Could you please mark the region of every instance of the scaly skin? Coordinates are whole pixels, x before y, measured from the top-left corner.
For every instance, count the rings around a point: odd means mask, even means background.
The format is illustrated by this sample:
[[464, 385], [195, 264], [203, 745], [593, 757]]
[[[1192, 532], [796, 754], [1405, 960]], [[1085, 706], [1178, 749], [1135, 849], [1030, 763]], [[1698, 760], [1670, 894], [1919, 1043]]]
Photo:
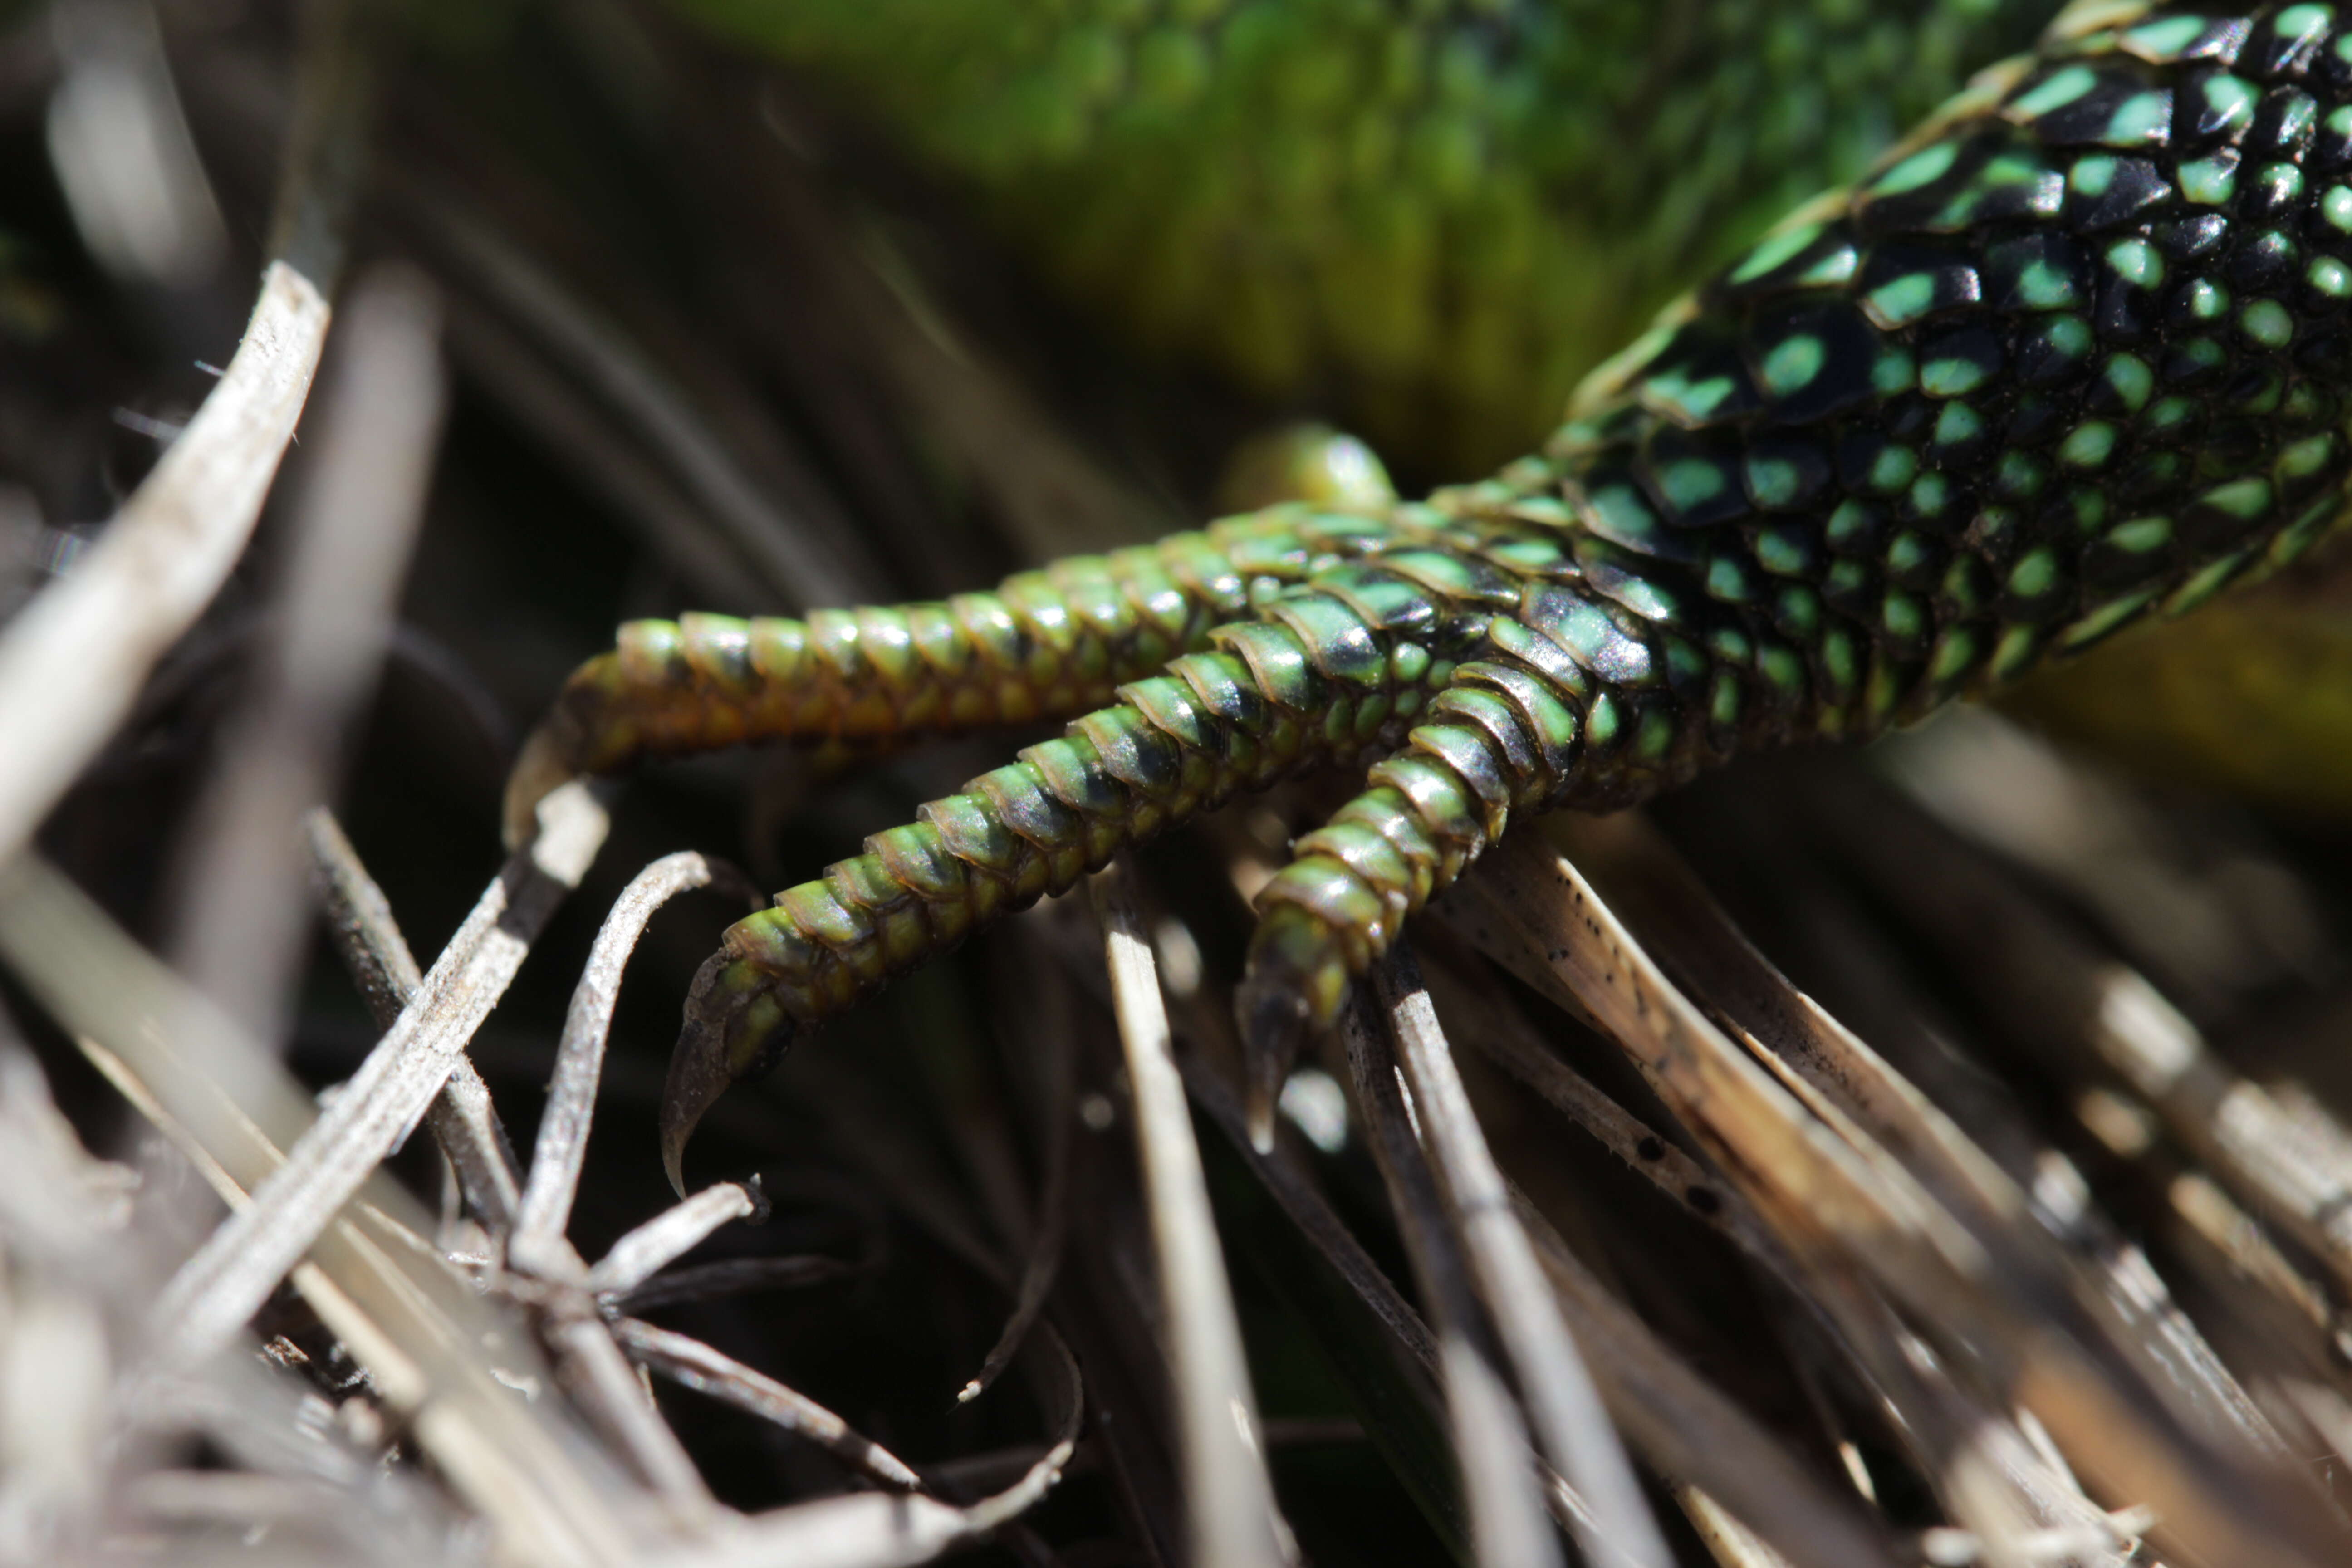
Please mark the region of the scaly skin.
[[[1816, 738], [1861, 739], [2267, 572], [2299, 554], [2338, 518], [2352, 451], [2343, 431], [2352, 354], [2352, 38], [2324, 6], [2104, 6], [1984, 78], [1887, 157], [1864, 185], [1800, 210], [1591, 381], [1546, 448], [1483, 483], [1344, 516], [1276, 510], [1209, 538], [1299, 537], [1285, 586], [1195, 596], [1211, 649], [1184, 656], [1043, 744], [735, 927], [698, 981], [679, 1052], [687, 1077], [709, 1092], [888, 977], [1235, 790], [1378, 749], [1366, 792], [1308, 838], [1265, 891], [1240, 1004], [1262, 1110], [1302, 1033], [1332, 1021], [1352, 978], [1520, 812], [1627, 805], [1743, 751]], [[676, 731], [733, 739], [741, 702], [671, 662], [653, 688], [609, 687], [604, 666], [583, 671], [611, 733], [642, 714], [725, 709]], [[607, 756], [592, 726], [564, 761], [590, 768]]]

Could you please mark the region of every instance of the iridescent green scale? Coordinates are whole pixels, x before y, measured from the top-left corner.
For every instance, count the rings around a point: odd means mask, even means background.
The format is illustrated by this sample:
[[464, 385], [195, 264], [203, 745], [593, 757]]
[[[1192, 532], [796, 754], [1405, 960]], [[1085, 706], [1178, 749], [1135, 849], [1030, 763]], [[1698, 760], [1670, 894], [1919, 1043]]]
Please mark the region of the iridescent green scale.
[[[953, 606], [858, 613], [839, 626], [939, 626], [937, 654], [856, 665], [809, 625], [801, 644], [834, 647], [814, 687], [740, 651], [782, 633], [642, 633], [582, 672], [515, 796], [520, 809], [561, 772], [606, 767], [631, 752], [786, 732], [849, 735], [1075, 709], [1129, 679], [1102, 709], [738, 926], [698, 979], [680, 1055], [716, 1087], [888, 977], [1189, 815], [1294, 770], [1371, 760], [1365, 793], [1309, 837], [1265, 889], [1241, 1003], [1262, 1112], [1302, 1032], [1332, 1020], [1353, 977], [1520, 812], [1630, 804], [1744, 751], [1816, 739], [1860, 739], [2291, 561], [2337, 519], [2352, 454], [2344, 432], [2352, 348], [2352, 33], [2329, 5], [2215, 7], [2105, 4], [2074, 6], [2032, 55], [1990, 69], [1851, 190], [1797, 212], [1590, 380], [1546, 449], [1482, 482], [1355, 516], [1281, 509], [1108, 563], [1066, 563], [1001, 590], [1002, 619]], [[959, 700], [948, 667], [987, 669], [989, 702]]]

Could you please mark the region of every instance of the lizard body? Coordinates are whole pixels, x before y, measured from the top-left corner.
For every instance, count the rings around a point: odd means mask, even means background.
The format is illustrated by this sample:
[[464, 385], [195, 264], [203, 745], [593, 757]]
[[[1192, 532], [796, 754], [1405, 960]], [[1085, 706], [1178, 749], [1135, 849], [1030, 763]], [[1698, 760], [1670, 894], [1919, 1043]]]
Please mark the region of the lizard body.
[[1989, 69], [1851, 188], [1801, 207], [1591, 377], [1540, 453], [1423, 500], [1339, 510], [1283, 507], [1143, 549], [1018, 576], [993, 595], [793, 621], [643, 623], [576, 675], [515, 779], [510, 828], [554, 778], [739, 739], [876, 735], [1057, 716], [1071, 726], [735, 926], [697, 981], [674, 1074], [669, 1154], [716, 1089], [889, 977], [1195, 812], [1291, 771], [1373, 758], [1363, 794], [1307, 838], [1265, 891], [1240, 1002], [1261, 1117], [1301, 1034], [1333, 1019], [1354, 976], [1519, 813], [1628, 805], [1748, 750], [1821, 739], [1858, 740], [2277, 569], [2336, 521], [2352, 458], [2344, 426], [2352, 352], [2352, 19], [2330, 6], [2103, 4], [2073, 7], [2031, 54]]

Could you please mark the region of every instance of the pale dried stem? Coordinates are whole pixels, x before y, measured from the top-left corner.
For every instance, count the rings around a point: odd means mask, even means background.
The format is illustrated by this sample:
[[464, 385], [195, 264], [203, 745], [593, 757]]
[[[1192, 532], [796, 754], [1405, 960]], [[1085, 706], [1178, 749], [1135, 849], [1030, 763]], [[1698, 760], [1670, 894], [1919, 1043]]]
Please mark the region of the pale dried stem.
[[1214, 1225], [1150, 939], [1134, 907], [1123, 860], [1090, 879], [1089, 889], [1105, 941], [1114, 1005], [1133, 1099], [1139, 1154], [1152, 1230], [1178, 1414], [1181, 1468], [1186, 1488], [1190, 1555], [1193, 1563], [1219, 1568], [1275, 1568], [1290, 1557], [1258, 1436], [1258, 1421], [1231, 1290]]
[[918, 1494], [863, 1494], [801, 1505], [714, 1531], [710, 1542], [650, 1558], [656, 1568], [909, 1568], [1005, 1527], [1040, 1501], [1056, 1485], [1074, 1453], [1086, 1406], [1078, 1367], [1058, 1337], [1048, 1330], [1039, 1339], [1057, 1352], [1053, 1365], [1064, 1396], [1055, 1441], [1012, 1487], [962, 1509]]
[[0, 770], [0, 859], [11, 858], [131, 711], [148, 672], [210, 603], [245, 547], [301, 408], [325, 340], [330, 310], [317, 286], [284, 261], [271, 264], [240, 348], [194, 418], [68, 576], [50, 585], [0, 632], [0, 733], [9, 737], [7, 759]]
[[[292, 1280], [468, 1501], [497, 1527], [502, 1548], [526, 1563], [596, 1563], [617, 1560], [634, 1537], [634, 1493], [555, 1402], [520, 1403], [508, 1391], [547, 1377], [520, 1325], [506, 1321], [443, 1264], [425, 1240], [432, 1224], [404, 1191], [382, 1176], [312, 1241]], [[0, 954], [140, 1112], [174, 1140], [226, 1203], [244, 1204], [315, 1115], [310, 1096], [256, 1042], [133, 943], [67, 880], [35, 858], [24, 857], [0, 876]]]
[[554, 1353], [558, 1378], [583, 1411], [669, 1508], [670, 1522], [691, 1532], [705, 1529], [721, 1510], [607, 1324], [586, 1298], [549, 1313], [541, 1332]]
[[607, 912], [571, 1000], [509, 1255], [517, 1267], [550, 1278], [562, 1277], [558, 1254], [570, 1252], [563, 1238], [583, 1168], [611, 1021], [627, 961], [650, 917], [677, 894], [710, 884], [711, 866], [698, 852], [683, 851], [659, 858], [639, 872]]
[[15, 857], [58, 800], [131, 711], [149, 671], [211, 603], [246, 547], [301, 412], [331, 318], [326, 298], [340, 263], [343, 224], [372, 110], [362, 50], [347, 12], [322, 12], [306, 44], [299, 78], [301, 102], [288, 136], [269, 263], [241, 343], [203, 405], [69, 575], [47, 588], [0, 632], [0, 732], [10, 739], [5, 768], [0, 768], [0, 864]]
[[1596, 1536], [1580, 1541], [1587, 1558], [1598, 1557], [1601, 1546], [1627, 1562], [1661, 1568], [1672, 1559], [1586, 1366], [1510, 1201], [1411, 953], [1401, 949], [1373, 973], [1373, 985], [1413, 1099], [1421, 1137], [1447, 1200], [1448, 1212], [1514, 1371], [1540, 1445], [1596, 1515]]
[[470, 1038], [509, 984], [537, 934], [563, 896], [575, 888], [607, 832], [607, 812], [586, 785], [566, 785], [541, 805], [541, 835], [509, 860], [428, 973], [415, 998], [325, 1111], [254, 1192], [252, 1203], [229, 1217], [167, 1287], [158, 1306], [157, 1325], [167, 1358], [200, 1358], [228, 1342], [374, 1169], [395, 1149], [425, 1111]]
[[[304, 816], [304, 834], [310, 849], [313, 880], [332, 939], [379, 1029], [389, 1030], [423, 984], [423, 976], [386, 900], [331, 813], [319, 807]], [[520, 1196], [519, 1164], [486, 1086], [470, 1059], [460, 1056], [427, 1113], [425, 1123], [457, 1171], [468, 1205], [497, 1240], [510, 1231]]]
[[258, 684], [222, 734], [219, 764], [195, 810], [180, 876], [186, 889], [171, 947], [178, 967], [262, 1040], [280, 1039], [307, 925], [298, 818], [332, 795], [347, 722], [375, 682], [435, 461], [445, 398], [438, 351], [439, 305], [422, 277], [387, 267], [364, 275], [352, 289], [317, 424], [321, 426], [295, 507], [274, 635], [262, 653]]
[[584, 1277], [583, 1287], [597, 1295], [623, 1296], [637, 1289], [659, 1271], [730, 1222], [761, 1215], [764, 1205], [754, 1190], [738, 1183], [720, 1183], [675, 1205], [621, 1237]]
[[1675, 989], [1570, 865], [1521, 835], [1493, 849], [1466, 885], [1491, 921], [1482, 941], [1540, 988], [1576, 996], [1627, 1049], [1664, 1099], [1800, 1256], [1825, 1247], [1862, 1269], [1952, 1345], [1964, 1346], [2006, 1397], [2032, 1405], [2109, 1493], [2153, 1501], [2183, 1542], [2226, 1548], [2240, 1563], [2301, 1563], [2327, 1559], [2340, 1548], [2339, 1533], [2296, 1479], [2260, 1463], [2243, 1450], [2190, 1436], [2164, 1406], [2136, 1362], [2127, 1368], [2112, 1349], [2067, 1331], [2080, 1312], [2063, 1299], [2015, 1300], [2016, 1281], [1906, 1172], [1851, 1123], [1832, 1129], [1728, 1040]]
[[1701, 1542], [1721, 1568], [1792, 1568], [1790, 1562], [1698, 1487], [1680, 1484], [1675, 1488], [1675, 1499]]
[[[585, 1265], [561, 1233], [564, 1215], [557, 1213], [555, 1235], [539, 1242], [534, 1272], [562, 1284], [544, 1327], [559, 1374], [583, 1411], [686, 1523], [699, 1521], [713, 1505], [698, 1472], [635, 1376], [593, 1308]], [[338, 936], [370, 997], [405, 1008], [424, 985], [383, 897], [329, 816], [312, 813], [309, 832]], [[504, 1134], [478, 1073], [460, 1054], [426, 1115], [474, 1205], [499, 1240], [522, 1205]], [[615, 909], [631, 912], [618, 926], [626, 938], [601, 939], [580, 989], [604, 997], [601, 1008], [591, 999], [572, 1057], [592, 1048], [599, 1061], [618, 970], [646, 918], [659, 905], [642, 874]], [[586, 1109], [574, 1108], [577, 1139], [585, 1141]], [[587, 1063], [584, 1092], [593, 1098], [597, 1065]]]
[[1404, 1103], [1391, 1041], [1360, 1004], [1342, 1021], [1357, 1099], [1365, 1119], [1367, 1137], [1434, 1330], [1458, 1475], [1469, 1519], [1472, 1543], [1482, 1568], [1544, 1568], [1562, 1561], [1537, 1481], [1530, 1437], [1502, 1371], [1501, 1358], [1476, 1300], [1471, 1271]]
[[625, 1316], [613, 1324], [614, 1336], [629, 1357], [678, 1384], [756, 1415], [833, 1454], [853, 1470], [894, 1491], [919, 1491], [922, 1479], [913, 1468], [886, 1448], [854, 1430], [842, 1417], [805, 1395], [690, 1337]]

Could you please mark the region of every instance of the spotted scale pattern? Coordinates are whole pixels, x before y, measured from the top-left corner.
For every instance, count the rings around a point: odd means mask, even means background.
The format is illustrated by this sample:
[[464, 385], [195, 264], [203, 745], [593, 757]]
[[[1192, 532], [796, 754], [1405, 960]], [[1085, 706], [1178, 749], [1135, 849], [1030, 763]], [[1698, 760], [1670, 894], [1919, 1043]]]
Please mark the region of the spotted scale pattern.
[[[1547, 448], [1483, 482], [1350, 517], [1305, 513], [1348, 546], [1259, 597], [1195, 598], [1210, 644], [953, 798], [736, 928], [698, 982], [682, 1049], [744, 1072], [777, 1045], [992, 917], [1062, 886], [1132, 840], [1281, 773], [1376, 752], [1366, 792], [1310, 837], [1265, 890], [1240, 1005], [1265, 1102], [1302, 1033], [1334, 1017], [1350, 980], [1521, 811], [1628, 805], [1742, 751], [1814, 739], [1860, 739], [2291, 561], [2337, 518], [2351, 456], [2344, 434], [2352, 329], [2352, 33], [2331, 5], [2074, 5], [2031, 55], [1989, 70], [1852, 189], [1796, 212], [1591, 379]], [[1212, 529], [1211, 540], [1301, 527], [1297, 513]]]

